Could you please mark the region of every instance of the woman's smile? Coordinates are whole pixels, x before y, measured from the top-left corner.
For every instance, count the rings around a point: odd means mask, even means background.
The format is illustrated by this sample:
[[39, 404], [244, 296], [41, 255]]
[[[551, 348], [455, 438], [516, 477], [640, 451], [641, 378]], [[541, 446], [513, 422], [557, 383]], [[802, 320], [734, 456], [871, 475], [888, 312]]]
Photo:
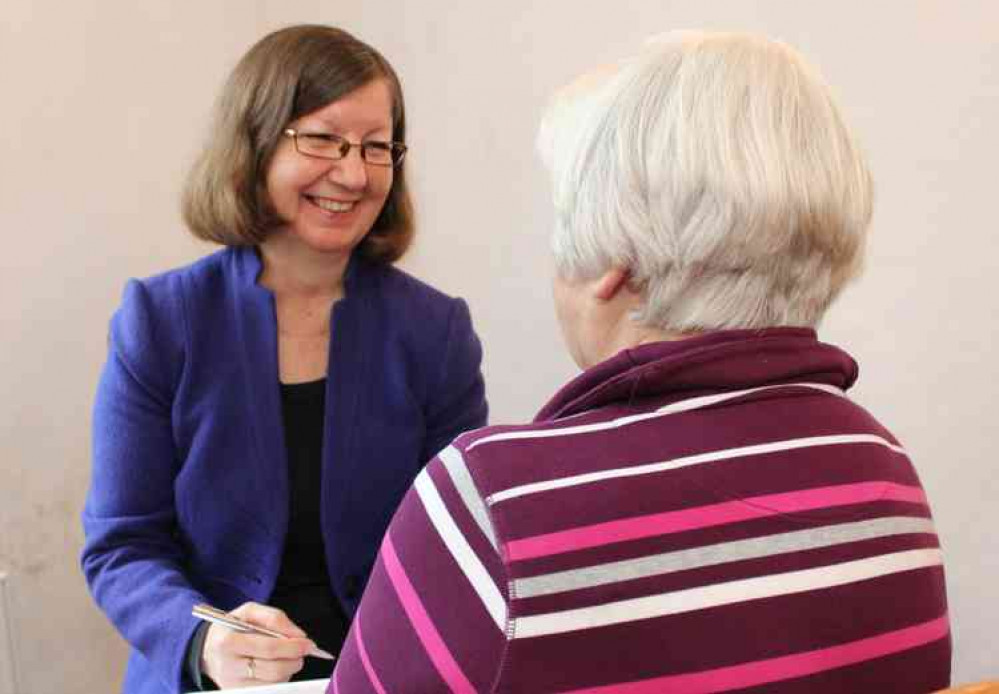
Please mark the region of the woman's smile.
[[310, 203], [324, 212], [340, 214], [347, 213], [353, 210], [356, 201], [343, 201], [315, 195], [303, 194], [303, 198]]

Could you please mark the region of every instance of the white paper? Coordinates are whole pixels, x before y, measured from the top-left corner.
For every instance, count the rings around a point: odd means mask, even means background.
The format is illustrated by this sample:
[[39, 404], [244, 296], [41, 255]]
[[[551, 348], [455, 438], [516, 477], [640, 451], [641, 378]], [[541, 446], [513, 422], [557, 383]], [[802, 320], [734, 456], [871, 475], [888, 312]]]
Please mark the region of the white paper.
[[329, 678], [321, 679], [289, 683], [275, 684], [253, 687], [242, 688], [232, 691], [245, 692], [252, 694], [325, 694], [329, 683]]

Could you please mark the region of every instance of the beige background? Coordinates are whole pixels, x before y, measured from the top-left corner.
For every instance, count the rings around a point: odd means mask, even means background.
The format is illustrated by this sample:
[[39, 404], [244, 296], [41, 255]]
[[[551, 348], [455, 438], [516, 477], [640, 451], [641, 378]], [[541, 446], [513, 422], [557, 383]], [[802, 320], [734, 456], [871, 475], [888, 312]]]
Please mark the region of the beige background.
[[833, 309], [822, 335], [849, 348], [862, 364], [861, 384], [854, 392], [908, 445], [930, 495], [946, 552], [959, 682], [999, 675], [995, 626], [999, 621], [994, 459], [997, 319], [992, 304], [995, 291], [999, 134], [999, 4], [987, 0], [940, 2], [653, 1], [456, 2], [439, 0], [140, 2], [117, 0], [5, 0], [0, 17], [0, 222], [6, 243], [0, 257], [0, 571], [7, 570], [21, 694], [113, 691], [119, 683], [124, 647], [89, 599], [76, 562], [82, 538], [78, 518], [89, 475], [89, 404], [105, 349], [106, 326], [125, 280], [175, 266], [211, 250], [186, 238], [175, 210], [179, 184], [205, 130], [214, 93], [242, 51], [267, 30], [302, 20], [341, 24], [382, 49], [401, 73], [410, 107], [412, 166], [421, 221], [421, 240], [404, 265], [443, 289], [467, 297], [486, 348], [486, 374], [495, 421], [525, 420], [574, 369], [563, 354], [548, 297], [547, 231], [551, 221], [545, 180], [533, 154], [533, 133], [547, 93], [579, 71], [623, 55], [649, 34], [678, 27], [761, 31], [800, 46], [838, 89], [845, 109], [868, 149], [879, 188], [868, 273]]

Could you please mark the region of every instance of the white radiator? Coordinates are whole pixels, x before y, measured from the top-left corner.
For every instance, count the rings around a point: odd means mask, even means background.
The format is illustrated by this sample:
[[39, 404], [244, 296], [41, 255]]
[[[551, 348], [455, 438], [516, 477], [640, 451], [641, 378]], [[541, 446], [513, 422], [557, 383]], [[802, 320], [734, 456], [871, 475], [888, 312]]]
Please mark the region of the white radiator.
[[16, 649], [14, 623], [9, 595], [9, 576], [0, 570], [0, 694], [19, 694]]

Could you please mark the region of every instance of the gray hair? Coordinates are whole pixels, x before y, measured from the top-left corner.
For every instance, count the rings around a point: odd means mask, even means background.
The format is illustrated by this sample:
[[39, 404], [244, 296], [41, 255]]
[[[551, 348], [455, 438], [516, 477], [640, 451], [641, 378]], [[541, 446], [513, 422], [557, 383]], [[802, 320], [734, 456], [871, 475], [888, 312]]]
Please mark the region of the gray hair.
[[829, 88], [795, 50], [781, 43], [745, 34], [674, 32], [654, 38], [634, 57], [582, 78], [557, 93], [544, 116], [538, 136], [538, 149], [552, 177], [556, 219], [553, 243], [558, 271], [563, 277], [592, 278], [612, 267], [626, 268], [645, 300], [635, 319], [654, 328], [679, 332], [786, 325], [815, 326], [844, 285], [859, 272], [874, 199], [871, 177], [858, 144], [842, 118]]

